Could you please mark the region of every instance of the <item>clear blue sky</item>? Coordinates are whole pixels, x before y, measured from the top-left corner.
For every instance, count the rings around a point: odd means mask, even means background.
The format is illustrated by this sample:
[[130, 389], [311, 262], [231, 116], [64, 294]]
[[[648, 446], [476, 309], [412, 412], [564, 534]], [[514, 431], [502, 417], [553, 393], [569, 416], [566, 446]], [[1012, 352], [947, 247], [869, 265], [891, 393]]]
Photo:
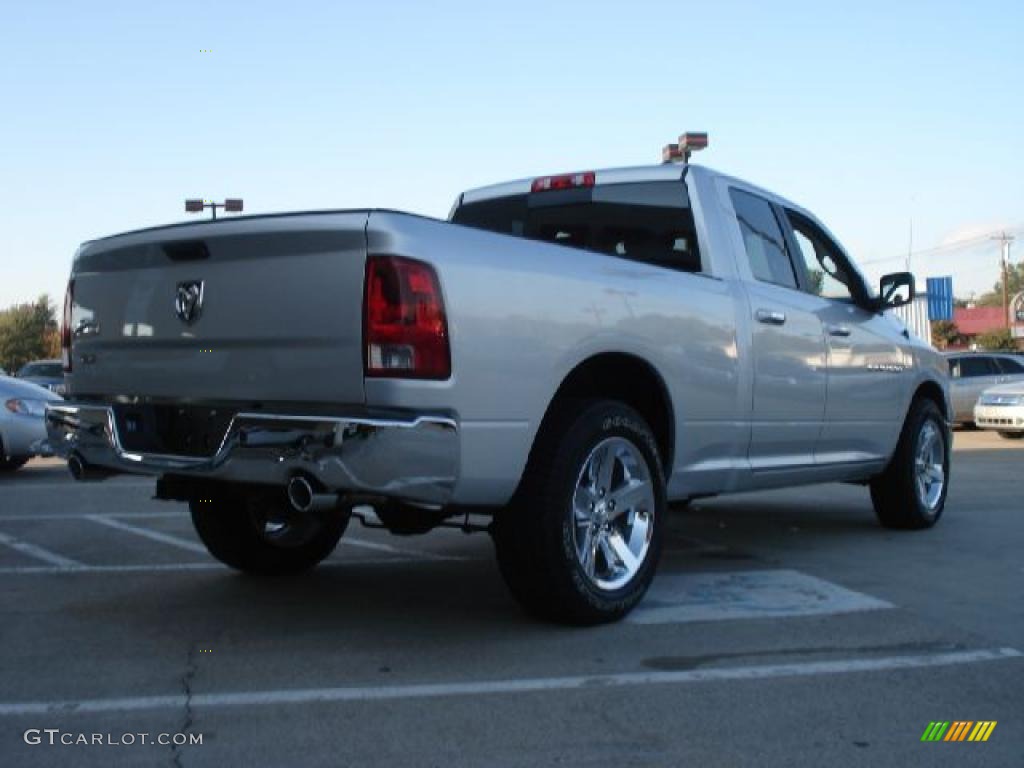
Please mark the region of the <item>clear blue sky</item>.
[[[908, 242], [908, 223], [913, 215], [915, 248], [926, 248], [1008, 227], [1024, 235], [1024, 2], [1002, 2], [552, 2], [213, 2], [5, 2], [0, 9], [0, 305], [62, 292], [71, 256], [79, 241], [118, 231], [183, 219], [184, 197], [244, 196], [248, 212], [385, 205], [443, 217], [460, 189], [510, 177], [657, 161], [661, 146], [684, 129], [709, 130], [712, 146], [699, 160], [778, 191], [819, 213], [872, 275], [899, 267]], [[996, 278], [997, 246], [982, 239], [980, 245], [922, 254], [915, 263], [920, 275], [954, 273], [959, 295], [989, 288]], [[1024, 242], [1017, 241], [1014, 258], [1024, 257]]]

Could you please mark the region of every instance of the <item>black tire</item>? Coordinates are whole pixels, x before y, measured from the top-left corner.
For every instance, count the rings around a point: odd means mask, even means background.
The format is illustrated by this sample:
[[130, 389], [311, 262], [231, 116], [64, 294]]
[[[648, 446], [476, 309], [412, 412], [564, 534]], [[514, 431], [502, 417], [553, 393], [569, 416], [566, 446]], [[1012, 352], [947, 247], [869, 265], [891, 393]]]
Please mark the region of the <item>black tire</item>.
[[[625, 615], [642, 599], [652, 580], [660, 558], [666, 511], [665, 482], [656, 442], [651, 429], [637, 412], [623, 404], [606, 400], [571, 400], [561, 404], [537, 436], [522, 482], [511, 504], [498, 515], [492, 528], [500, 570], [515, 599], [531, 614], [556, 622], [585, 625], [614, 621]], [[594, 519], [581, 524], [574, 506], [589, 458], [601, 445], [619, 448], [637, 471], [637, 476], [649, 479], [650, 494], [632, 512], [612, 517], [612, 500], [624, 487], [613, 488], [615, 481], [624, 482], [625, 466], [618, 454], [612, 462], [614, 478], [607, 483], [608, 498], [598, 504], [603, 526], [596, 532]], [[623, 525], [643, 525], [636, 539], [642, 552], [634, 559], [635, 571], [618, 558], [608, 541], [619, 531], [618, 544], [628, 543], [621, 533]], [[578, 534], [591, 543], [589, 560], [593, 574], [588, 575], [578, 553]], [[596, 572], [599, 561], [608, 573], [623, 573], [598, 585]], [[608, 545], [599, 554], [597, 541]], [[607, 553], [617, 558], [614, 565]]]
[[999, 436], [1005, 439], [1012, 440], [1018, 440], [1024, 438], [1024, 431], [1013, 432], [1003, 431], [998, 432]]
[[[871, 480], [870, 487], [872, 501], [879, 521], [885, 527], [895, 529], [923, 529], [932, 527], [942, 516], [949, 487], [950, 449], [950, 435], [941, 411], [933, 401], [921, 398], [913, 402], [906, 419], [894, 454], [885, 472]], [[922, 491], [918, 489], [917, 459], [925, 432], [928, 428], [935, 428], [942, 452], [942, 484], [936, 500], [930, 505], [922, 497]]]
[[29, 461], [28, 457], [11, 457], [9, 458], [0, 458], [0, 472], [13, 472], [19, 469]]
[[13, 472], [25, 465], [30, 458], [26, 456], [17, 456], [5, 457], [5, 454], [2, 440], [0, 440], [0, 472]]
[[[245, 492], [217, 491], [192, 499], [189, 503], [192, 520], [199, 537], [212, 556], [228, 566], [247, 573], [266, 575], [280, 575], [298, 573], [314, 567], [333, 551], [344, 532], [350, 518], [350, 510], [339, 508], [324, 512], [298, 513], [291, 510], [284, 492], [269, 491], [257, 493]], [[271, 520], [292, 520], [280, 529], [267, 524]]]

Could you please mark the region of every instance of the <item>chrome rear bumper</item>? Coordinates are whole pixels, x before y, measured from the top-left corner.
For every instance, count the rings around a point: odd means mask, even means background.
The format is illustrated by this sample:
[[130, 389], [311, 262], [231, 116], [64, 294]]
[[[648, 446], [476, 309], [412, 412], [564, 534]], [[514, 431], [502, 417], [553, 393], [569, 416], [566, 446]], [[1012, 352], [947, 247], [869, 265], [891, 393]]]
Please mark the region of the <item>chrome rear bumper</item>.
[[210, 457], [200, 457], [137, 453], [123, 448], [112, 407], [64, 402], [46, 406], [46, 425], [50, 445], [57, 454], [66, 458], [75, 455], [86, 464], [119, 472], [156, 475], [173, 474], [237, 482], [285, 485], [294, 474], [313, 476], [329, 491], [364, 493], [429, 504], [446, 504], [451, 498], [458, 475], [459, 457], [458, 427], [456, 421], [447, 417], [414, 415], [388, 419], [256, 413], [239, 413], [233, 418], [216, 452]]

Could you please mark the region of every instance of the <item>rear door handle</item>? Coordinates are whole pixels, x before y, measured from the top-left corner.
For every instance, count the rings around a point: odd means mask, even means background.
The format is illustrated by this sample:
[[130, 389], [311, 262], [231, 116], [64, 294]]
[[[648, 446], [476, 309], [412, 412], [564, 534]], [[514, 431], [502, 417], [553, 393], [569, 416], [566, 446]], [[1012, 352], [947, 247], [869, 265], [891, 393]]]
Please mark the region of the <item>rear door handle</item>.
[[785, 313], [779, 311], [762, 309], [758, 309], [755, 314], [757, 321], [765, 324], [774, 325], [782, 325], [786, 322], [786, 317]]
[[830, 336], [837, 337], [849, 337], [851, 334], [851, 330], [849, 327], [842, 325], [827, 325], [827, 331]]

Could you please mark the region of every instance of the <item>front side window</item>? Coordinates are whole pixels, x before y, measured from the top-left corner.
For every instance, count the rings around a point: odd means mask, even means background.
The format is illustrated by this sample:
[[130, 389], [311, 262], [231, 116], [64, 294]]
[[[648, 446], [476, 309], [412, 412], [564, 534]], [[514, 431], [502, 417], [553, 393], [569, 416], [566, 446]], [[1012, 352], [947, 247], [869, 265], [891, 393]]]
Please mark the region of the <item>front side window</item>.
[[845, 268], [845, 260], [838, 248], [812, 221], [797, 213], [786, 209], [786, 215], [793, 228], [793, 233], [806, 268], [808, 277], [808, 290], [816, 295], [831, 299], [850, 300], [854, 299], [854, 275]]
[[741, 231], [745, 249], [753, 276], [758, 280], [796, 289], [798, 285], [795, 271], [786, 247], [782, 229], [771, 205], [767, 200], [739, 189], [731, 188], [730, 194]]
[[982, 357], [966, 357], [958, 360], [958, 369], [955, 368], [953, 373], [954, 377], [965, 378], [971, 378], [995, 375], [997, 372], [993, 360], [988, 357], [980, 356]]

